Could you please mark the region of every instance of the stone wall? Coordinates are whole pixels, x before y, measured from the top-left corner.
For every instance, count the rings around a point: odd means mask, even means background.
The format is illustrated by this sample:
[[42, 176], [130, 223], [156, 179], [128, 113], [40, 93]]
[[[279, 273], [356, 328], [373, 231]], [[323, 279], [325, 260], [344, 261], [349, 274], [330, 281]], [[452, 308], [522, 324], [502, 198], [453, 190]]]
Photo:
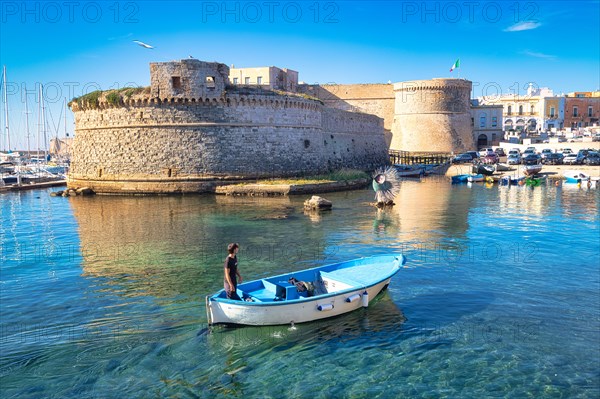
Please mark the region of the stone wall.
[[321, 173], [344, 167], [369, 170], [387, 162], [387, 148], [384, 143], [382, 120], [375, 116], [330, 109], [313, 100], [287, 96], [230, 95], [220, 98], [188, 99], [174, 98], [163, 101], [156, 99], [136, 99], [114, 106], [102, 101], [97, 109], [75, 109], [76, 130], [69, 181], [70, 186], [89, 186], [99, 192], [167, 192], [210, 191], [210, 181], [225, 179], [239, 179]]
[[433, 79], [426, 80], [403, 82], [394, 84], [395, 100], [395, 115], [392, 129], [393, 136], [390, 148], [396, 150], [438, 152], [462, 152], [475, 148], [472, 132], [470, 109], [470, 103], [471, 81], [459, 79]]
[[376, 115], [384, 120], [384, 129], [391, 132], [394, 115], [394, 108], [395, 96], [392, 84], [325, 84], [323, 85], [303, 85], [299, 86], [299, 91], [310, 95], [323, 101], [326, 106], [349, 111], [356, 111], [369, 114]]

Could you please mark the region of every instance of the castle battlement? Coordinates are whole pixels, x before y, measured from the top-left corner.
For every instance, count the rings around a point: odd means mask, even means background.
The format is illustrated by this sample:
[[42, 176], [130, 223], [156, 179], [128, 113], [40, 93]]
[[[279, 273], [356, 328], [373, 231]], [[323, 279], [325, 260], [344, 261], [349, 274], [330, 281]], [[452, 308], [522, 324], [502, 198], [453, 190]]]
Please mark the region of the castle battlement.
[[172, 97], [158, 98], [145, 95], [130, 96], [130, 98], [120, 95], [117, 100], [106, 98], [110, 96], [111, 90], [100, 96], [97, 100], [92, 103], [84, 100], [81, 104], [75, 101], [70, 104], [72, 111], [76, 112], [88, 110], [101, 109], [107, 109], [123, 107], [135, 107], [158, 106], [160, 105], [171, 106], [224, 106], [228, 107], [245, 106], [285, 108], [317, 109], [322, 106], [321, 102], [317, 100], [309, 99], [298, 96], [281, 94], [263, 95], [233, 94], [224, 93], [221, 97], [194, 97], [190, 98], [184, 97]]

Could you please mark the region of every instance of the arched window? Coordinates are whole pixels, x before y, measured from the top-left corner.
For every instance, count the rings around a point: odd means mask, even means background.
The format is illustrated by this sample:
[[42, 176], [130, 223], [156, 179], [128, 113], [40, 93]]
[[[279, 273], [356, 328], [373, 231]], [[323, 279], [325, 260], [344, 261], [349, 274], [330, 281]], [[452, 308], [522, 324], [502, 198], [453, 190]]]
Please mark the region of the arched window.
[[507, 114], [510, 115], [512, 114], [512, 107], [513, 106], [509, 105], [507, 110]]
[[523, 107], [521, 104], [519, 107], [519, 115], [523, 115]]

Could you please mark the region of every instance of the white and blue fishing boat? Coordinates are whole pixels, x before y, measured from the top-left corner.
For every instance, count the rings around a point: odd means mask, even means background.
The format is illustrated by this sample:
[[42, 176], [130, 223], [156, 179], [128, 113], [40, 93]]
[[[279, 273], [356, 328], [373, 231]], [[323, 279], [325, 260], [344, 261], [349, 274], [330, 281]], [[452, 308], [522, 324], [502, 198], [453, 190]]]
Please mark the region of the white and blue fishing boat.
[[484, 175], [482, 174], [474, 174], [468, 176], [467, 179], [468, 182], [482, 182], [484, 179]]
[[206, 298], [207, 317], [209, 325], [222, 324], [256, 325], [277, 325], [308, 322], [340, 315], [369, 305], [369, 298], [373, 298], [386, 288], [392, 278], [406, 261], [404, 255], [386, 255], [362, 258], [289, 273], [238, 284], [237, 293], [242, 300], [227, 299], [224, 289]]

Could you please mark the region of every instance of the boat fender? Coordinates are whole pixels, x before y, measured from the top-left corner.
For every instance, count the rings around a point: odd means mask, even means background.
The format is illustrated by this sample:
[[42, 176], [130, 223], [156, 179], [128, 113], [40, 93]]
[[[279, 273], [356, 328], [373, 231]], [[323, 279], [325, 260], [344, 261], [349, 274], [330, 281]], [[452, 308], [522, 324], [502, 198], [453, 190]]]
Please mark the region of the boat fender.
[[320, 311], [328, 311], [333, 309], [334, 308], [333, 304], [321, 304], [323, 305], [318, 305], [317, 309]]
[[362, 306], [366, 308], [369, 304], [369, 296], [367, 291], [365, 290], [362, 295]]
[[359, 298], [360, 300], [360, 294], [355, 294], [346, 298], [346, 302], [351, 303], [357, 301]]

